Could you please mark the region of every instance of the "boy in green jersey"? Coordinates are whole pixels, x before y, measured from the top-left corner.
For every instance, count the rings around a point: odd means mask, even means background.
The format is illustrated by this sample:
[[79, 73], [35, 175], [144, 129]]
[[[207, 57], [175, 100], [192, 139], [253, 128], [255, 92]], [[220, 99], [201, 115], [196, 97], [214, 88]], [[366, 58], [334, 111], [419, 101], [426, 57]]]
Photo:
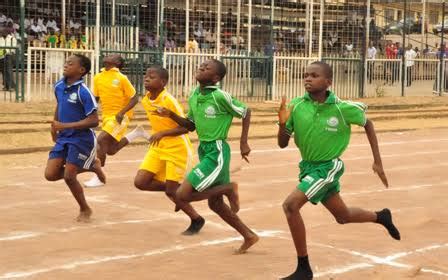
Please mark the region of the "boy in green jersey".
[[324, 62], [314, 62], [307, 67], [304, 80], [306, 92], [304, 96], [292, 100], [287, 108], [283, 97], [278, 115], [279, 119], [278, 144], [282, 149], [286, 147], [292, 134], [294, 134], [294, 140], [301, 153], [302, 160], [299, 165], [300, 169], [300, 182], [296, 189], [286, 198], [283, 207], [298, 256], [298, 266], [294, 273], [282, 279], [291, 280], [307, 280], [313, 278], [313, 273], [309, 264], [306, 243], [305, 227], [299, 210], [309, 201], [314, 204], [321, 202], [331, 213], [339, 224], [372, 222], [383, 225], [394, 239], [400, 240], [400, 233], [393, 223], [390, 210], [386, 209], [376, 212], [369, 211], [358, 208], [347, 207], [339, 194], [340, 188], [339, 179], [344, 171], [344, 164], [339, 158], [345, 150], [349, 142], [352, 124], [364, 127], [374, 157], [373, 171], [377, 173], [384, 185], [388, 188], [388, 182], [383, 168], [376, 135], [372, 122], [366, 118], [365, 112], [366, 106], [361, 103], [340, 100], [334, 93], [328, 90], [332, 83], [332, 68]]
[[[190, 131], [196, 130], [200, 143], [198, 150], [200, 162], [192, 170], [176, 192], [176, 199], [183, 203], [208, 199], [209, 208], [217, 213], [223, 220], [238, 231], [245, 238], [243, 243], [236, 253], [244, 253], [254, 244], [258, 241], [259, 237], [243, 223], [237, 215], [239, 204], [237, 184], [230, 182], [230, 148], [226, 140], [233, 117], [242, 118], [242, 132], [240, 142], [241, 157], [246, 160], [250, 152], [250, 148], [247, 141], [250, 122], [250, 111], [246, 105], [235, 99], [229, 94], [218, 88], [216, 84], [222, 80], [227, 72], [224, 63], [214, 59], [203, 62], [197, 71], [196, 76], [199, 86], [192, 93], [189, 99], [189, 109], [187, 118], [183, 118], [165, 108], [158, 108], [156, 113], [162, 116], [169, 117]], [[223, 195], [228, 196], [230, 208], [224, 203]]]

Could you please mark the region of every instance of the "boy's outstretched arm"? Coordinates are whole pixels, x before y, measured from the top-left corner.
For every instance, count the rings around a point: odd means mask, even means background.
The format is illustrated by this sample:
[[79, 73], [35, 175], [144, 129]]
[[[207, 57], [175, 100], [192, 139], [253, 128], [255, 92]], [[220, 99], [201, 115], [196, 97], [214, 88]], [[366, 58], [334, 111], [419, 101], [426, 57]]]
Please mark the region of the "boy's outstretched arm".
[[66, 129], [85, 129], [90, 128], [97, 127], [99, 123], [98, 113], [95, 111], [92, 113], [84, 119], [77, 122], [66, 123], [62, 123], [58, 121], [53, 121], [52, 125], [52, 129], [59, 131]]
[[170, 137], [168, 136], [174, 137], [172, 136], [177, 136], [188, 133], [188, 130], [185, 128], [181, 126], [178, 126], [178, 127], [162, 131], [159, 132], [152, 135], [151, 136], [149, 140], [151, 146], [152, 145], [157, 145], [160, 140], [164, 137]]
[[282, 99], [280, 107], [278, 112], [279, 128], [277, 137], [278, 141], [278, 145], [280, 148], [284, 148], [288, 146], [288, 141], [289, 143], [290, 136], [286, 129], [286, 123], [289, 117], [290, 113], [290, 112], [286, 107], [286, 97], [283, 96]]
[[118, 113], [117, 113], [115, 117], [118, 123], [121, 124], [122, 121], [124, 116], [127, 112], [135, 107], [138, 102], [139, 98], [139, 97], [136, 93], [130, 100], [128, 104]]
[[374, 127], [373, 122], [369, 120], [368, 119], [364, 127], [368, 139], [370, 144], [374, 159], [374, 162], [372, 168], [374, 172], [378, 175], [385, 186], [387, 189], [389, 186], [388, 181], [385, 173], [383, 167], [377, 139], [376, 134]]
[[163, 107], [159, 107], [153, 112], [156, 114], [163, 117], [169, 117], [179, 125], [187, 129], [191, 132], [195, 130], [195, 123], [190, 120], [186, 118], [184, 118], [180, 116], [168, 109]]
[[251, 115], [251, 111], [248, 107], [245, 115], [242, 121], [242, 131], [240, 139], [240, 147], [241, 155], [244, 160], [249, 163], [248, 157], [251, 150], [248, 144], [248, 134], [250, 125]]

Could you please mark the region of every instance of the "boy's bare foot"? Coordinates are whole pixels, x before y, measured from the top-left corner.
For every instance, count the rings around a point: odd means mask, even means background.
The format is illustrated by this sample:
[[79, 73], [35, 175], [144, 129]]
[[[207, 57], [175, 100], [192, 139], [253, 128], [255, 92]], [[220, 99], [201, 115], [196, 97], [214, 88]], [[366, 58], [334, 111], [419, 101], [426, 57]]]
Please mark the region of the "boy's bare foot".
[[88, 210], [80, 211], [80, 212], [79, 216], [76, 218], [77, 222], [89, 223], [90, 222], [90, 218], [92, 214], [93, 213], [91, 209], [86, 209]]
[[234, 254], [242, 254], [246, 253], [249, 248], [253, 246], [253, 245], [259, 241], [259, 237], [254, 232], [253, 235], [251, 237], [247, 238], [245, 238], [243, 243], [239, 249], [235, 250]]
[[240, 206], [238, 188], [238, 184], [236, 183], [231, 183], [232, 185], [233, 190], [227, 195], [232, 212], [236, 213], [240, 210]]
[[95, 159], [95, 162], [92, 169], [96, 174], [98, 178], [101, 182], [105, 184], [106, 182], [106, 177], [101, 167], [101, 163], [99, 159]]

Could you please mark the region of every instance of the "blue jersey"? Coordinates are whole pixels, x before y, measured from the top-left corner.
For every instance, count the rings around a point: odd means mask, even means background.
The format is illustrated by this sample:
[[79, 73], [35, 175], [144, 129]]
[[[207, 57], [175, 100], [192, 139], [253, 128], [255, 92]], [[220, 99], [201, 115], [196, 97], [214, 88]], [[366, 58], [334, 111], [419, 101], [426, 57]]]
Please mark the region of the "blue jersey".
[[[97, 103], [92, 93], [84, 83], [82, 79], [68, 86], [64, 77], [55, 84], [55, 94], [57, 101], [58, 121], [64, 123], [77, 122], [84, 119], [97, 110]], [[93, 141], [95, 136], [95, 135], [92, 129], [88, 128], [89, 129], [65, 129], [58, 133], [58, 140], [72, 142], [68, 139], [79, 138], [89, 141]]]

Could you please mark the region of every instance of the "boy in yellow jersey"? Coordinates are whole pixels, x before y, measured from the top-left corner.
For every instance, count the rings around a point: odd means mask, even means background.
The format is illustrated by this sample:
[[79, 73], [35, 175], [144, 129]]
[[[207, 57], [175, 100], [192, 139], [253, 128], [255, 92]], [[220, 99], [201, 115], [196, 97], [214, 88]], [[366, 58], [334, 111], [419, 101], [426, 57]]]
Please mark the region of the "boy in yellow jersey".
[[[187, 134], [188, 130], [180, 126], [171, 119], [159, 116], [154, 112], [162, 107], [170, 110], [180, 116], [184, 116], [183, 109], [176, 99], [168, 93], [165, 87], [169, 79], [169, 75], [167, 70], [159, 66], [154, 66], [148, 69], [144, 78], [145, 89], [148, 91], [142, 100], [142, 104], [147, 114], [152, 130], [150, 140], [150, 148], [140, 166], [134, 181], [135, 187], [144, 191], [164, 191], [168, 198], [174, 202], [176, 192], [187, 171], [189, 170], [193, 155], [193, 149], [191, 143]], [[188, 235], [192, 235], [198, 233], [203, 226], [205, 221], [193, 208], [190, 204], [181, 202], [175, 206], [182, 210], [191, 218], [191, 225], [181, 234]]]
[[[103, 59], [104, 67], [99, 74], [94, 77], [94, 89], [93, 94], [101, 104], [102, 114], [102, 130], [98, 137], [98, 145], [97, 156], [104, 167], [107, 155], [114, 155], [125, 146], [136, 138], [146, 136], [143, 128], [138, 126], [136, 129], [124, 137], [133, 114], [133, 109], [138, 102], [138, 96], [134, 88], [127, 77], [119, 71], [124, 65], [124, 60], [121, 56], [113, 54], [106, 57]], [[96, 175], [88, 181], [83, 183], [85, 187], [98, 187], [104, 185], [105, 182], [101, 182]]]

